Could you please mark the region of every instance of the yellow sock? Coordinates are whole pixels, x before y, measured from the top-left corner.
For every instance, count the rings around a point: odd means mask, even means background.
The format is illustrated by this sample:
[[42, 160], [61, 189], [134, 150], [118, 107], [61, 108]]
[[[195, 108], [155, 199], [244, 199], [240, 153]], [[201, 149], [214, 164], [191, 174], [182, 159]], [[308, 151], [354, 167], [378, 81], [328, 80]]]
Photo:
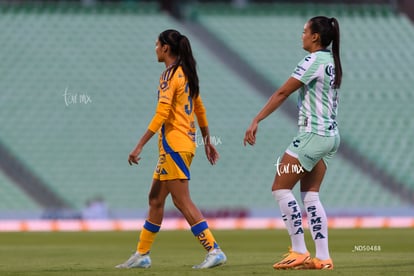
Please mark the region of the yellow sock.
[[213, 235], [208, 227], [208, 226], [207, 222], [203, 220], [203, 221], [200, 222], [192, 226], [191, 225], [191, 230], [196, 238], [198, 239], [200, 243], [208, 252], [216, 248], [219, 248], [218, 244], [217, 244]]
[[137, 252], [140, 254], [145, 254], [149, 253], [150, 250], [155, 239], [156, 234], [159, 232], [160, 226], [152, 223], [147, 220], [146, 220], [144, 225], [140, 234], [139, 241], [137, 245]]

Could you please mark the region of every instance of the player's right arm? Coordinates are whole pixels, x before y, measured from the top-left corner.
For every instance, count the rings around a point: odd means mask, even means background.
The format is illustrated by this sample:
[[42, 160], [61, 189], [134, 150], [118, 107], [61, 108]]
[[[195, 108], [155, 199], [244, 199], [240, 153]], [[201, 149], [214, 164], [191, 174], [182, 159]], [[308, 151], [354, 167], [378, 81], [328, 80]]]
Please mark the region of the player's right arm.
[[136, 146], [133, 150], [129, 155], [128, 160], [129, 164], [132, 165], [132, 163], [138, 164], [138, 162], [141, 158], [139, 156], [144, 146], [152, 137], [155, 133], [148, 129], [141, 138]]
[[148, 128], [144, 134], [140, 139], [136, 146], [133, 150], [129, 155], [128, 160], [129, 164], [132, 165], [132, 163], [138, 164], [138, 162], [141, 158], [139, 156], [142, 150], [145, 145], [161, 127], [167, 119], [171, 109], [171, 105], [170, 104], [159, 101], [157, 105], [156, 111], [154, 116], [149, 125]]
[[256, 116], [249, 127], [246, 131], [244, 141], [245, 146], [247, 141], [250, 145], [254, 145], [256, 140], [256, 135], [258, 127], [259, 122], [263, 120], [277, 109], [292, 93], [304, 85], [302, 82], [292, 77], [290, 77], [280, 88], [275, 91], [264, 106]]

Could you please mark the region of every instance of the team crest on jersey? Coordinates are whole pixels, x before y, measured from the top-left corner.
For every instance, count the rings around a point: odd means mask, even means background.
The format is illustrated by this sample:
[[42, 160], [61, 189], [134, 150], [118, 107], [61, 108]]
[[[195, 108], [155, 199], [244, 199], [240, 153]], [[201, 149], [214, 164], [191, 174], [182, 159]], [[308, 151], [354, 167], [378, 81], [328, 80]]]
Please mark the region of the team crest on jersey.
[[330, 65], [327, 65], [325, 69], [325, 73], [329, 76], [334, 76], [335, 74], [335, 69], [333, 65], [332, 64], [328, 64]]

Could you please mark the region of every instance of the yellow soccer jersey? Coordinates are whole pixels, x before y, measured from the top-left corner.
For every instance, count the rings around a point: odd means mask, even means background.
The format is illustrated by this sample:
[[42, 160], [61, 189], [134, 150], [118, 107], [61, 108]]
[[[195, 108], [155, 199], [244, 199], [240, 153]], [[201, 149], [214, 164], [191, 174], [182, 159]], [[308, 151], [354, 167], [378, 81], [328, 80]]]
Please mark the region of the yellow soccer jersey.
[[155, 130], [159, 130], [159, 146], [160, 154], [175, 152], [189, 152], [195, 155], [196, 143], [196, 129], [194, 117], [197, 116], [200, 127], [206, 127], [208, 124], [205, 113], [205, 108], [200, 96], [193, 100], [190, 96], [188, 82], [180, 65], [171, 78], [172, 68], [167, 68], [160, 77], [160, 83], [158, 89], [158, 104], [157, 109], [165, 107], [169, 108], [168, 116], [163, 123], [160, 128]]

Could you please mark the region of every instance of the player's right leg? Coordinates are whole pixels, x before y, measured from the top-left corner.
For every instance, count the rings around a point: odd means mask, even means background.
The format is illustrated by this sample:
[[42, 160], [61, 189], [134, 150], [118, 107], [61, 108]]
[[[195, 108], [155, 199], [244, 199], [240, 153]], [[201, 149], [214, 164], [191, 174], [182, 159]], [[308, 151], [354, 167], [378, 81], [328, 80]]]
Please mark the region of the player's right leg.
[[[288, 253], [284, 257], [284, 258], [273, 265], [273, 269], [292, 269], [303, 264], [306, 259], [310, 256], [305, 244], [303, 227], [302, 222], [301, 210], [299, 205], [292, 192], [292, 189], [295, 185], [303, 176], [307, 174], [307, 171], [300, 169], [301, 165], [298, 159], [286, 152], [277, 166], [277, 171], [272, 188], [272, 193], [279, 206], [280, 210], [291, 240], [291, 246]], [[292, 168], [297, 168], [296, 170], [292, 170]]]
[[191, 227], [191, 230], [194, 235], [207, 252], [207, 254], [204, 261], [200, 264], [193, 266], [194, 269], [203, 269], [215, 267], [223, 264], [227, 261], [227, 257], [220, 248], [208, 226], [207, 222], [198, 208], [191, 199], [189, 189], [189, 182], [185, 179], [178, 179], [176, 180], [168, 181], [167, 185], [173, 201], [174, 205], [179, 209]]

